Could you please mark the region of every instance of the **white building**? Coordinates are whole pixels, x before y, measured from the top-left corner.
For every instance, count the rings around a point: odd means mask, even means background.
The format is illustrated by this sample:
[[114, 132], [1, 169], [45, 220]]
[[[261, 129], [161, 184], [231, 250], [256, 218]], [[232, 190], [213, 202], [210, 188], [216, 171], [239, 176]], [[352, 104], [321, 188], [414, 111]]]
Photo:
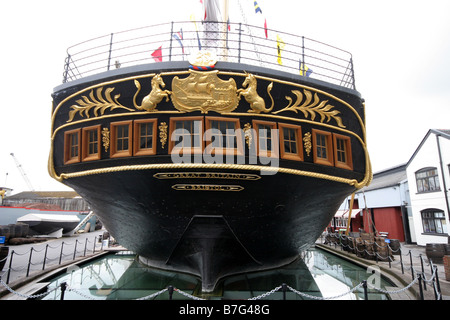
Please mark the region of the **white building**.
[[450, 130], [440, 130], [430, 129], [408, 162], [406, 168], [411, 204], [411, 208], [413, 221], [412, 226], [414, 235], [418, 245], [425, 245], [428, 243], [447, 243], [449, 234], [449, 215], [450, 211], [449, 200], [450, 174]]

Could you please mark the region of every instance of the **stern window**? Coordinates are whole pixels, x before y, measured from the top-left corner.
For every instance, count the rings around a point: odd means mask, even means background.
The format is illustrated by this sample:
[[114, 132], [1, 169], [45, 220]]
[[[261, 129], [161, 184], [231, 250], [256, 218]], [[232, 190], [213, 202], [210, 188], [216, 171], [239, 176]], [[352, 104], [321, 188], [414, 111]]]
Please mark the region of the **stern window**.
[[77, 130], [73, 130], [65, 132], [64, 136], [65, 142], [64, 147], [64, 164], [69, 164], [73, 163], [80, 162], [80, 135], [81, 129], [75, 129]]

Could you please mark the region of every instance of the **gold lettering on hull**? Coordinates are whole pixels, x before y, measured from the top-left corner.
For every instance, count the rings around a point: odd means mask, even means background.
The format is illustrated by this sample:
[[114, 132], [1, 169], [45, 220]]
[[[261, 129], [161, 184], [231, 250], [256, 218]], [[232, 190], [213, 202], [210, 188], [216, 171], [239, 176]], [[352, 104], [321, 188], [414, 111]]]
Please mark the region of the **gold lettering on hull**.
[[246, 180], [255, 181], [261, 179], [260, 175], [251, 174], [229, 173], [204, 172], [177, 172], [175, 173], [157, 173], [153, 176], [158, 179], [217, 179], [240, 180]]
[[244, 187], [236, 185], [215, 185], [195, 184], [177, 184], [172, 186], [173, 189], [179, 191], [213, 191], [238, 192], [244, 190]]

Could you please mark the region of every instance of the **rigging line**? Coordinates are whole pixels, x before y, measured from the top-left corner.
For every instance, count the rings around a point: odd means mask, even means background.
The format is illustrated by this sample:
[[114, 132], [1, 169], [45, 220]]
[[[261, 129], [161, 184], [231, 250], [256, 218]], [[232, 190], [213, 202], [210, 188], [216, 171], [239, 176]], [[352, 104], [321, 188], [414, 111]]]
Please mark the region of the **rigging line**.
[[[251, 28], [249, 28], [248, 20], [247, 20], [246, 16], [242, 7], [241, 0], [238, 0], [239, 9], [240, 9], [241, 16], [247, 28], [247, 31], [250, 37], [250, 39], [254, 47], [254, 52], [256, 55], [260, 64], [260, 66], [263, 66], [263, 62], [259, 53], [257, 49], [257, 46], [254, 40], [254, 38], [251, 31]], [[244, 30], [240, 30], [239, 32], [240, 32]]]

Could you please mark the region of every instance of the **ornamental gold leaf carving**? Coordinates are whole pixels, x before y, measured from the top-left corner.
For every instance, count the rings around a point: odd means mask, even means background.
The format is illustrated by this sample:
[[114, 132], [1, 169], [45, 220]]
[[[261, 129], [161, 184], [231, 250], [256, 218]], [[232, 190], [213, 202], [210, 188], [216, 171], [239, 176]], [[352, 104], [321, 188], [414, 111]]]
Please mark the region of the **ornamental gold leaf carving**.
[[329, 104], [328, 105], [328, 100], [321, 101], [317, 93], [313, 95], [309, 90], [303, 89], [304, 96], [299, 90], [292, 90], [292, 92], [297, 98], [294, 104], [292, 98], [288, 96], [284, 97], [290, 102], [287, 107], [273, 113], [276, 114], [286, 111], [292, 111], [296, 113], [300, 111], [304, 114], [305, 118], [310, 118], [313, 122], [316, 118], [316, 116], [320, 116], [320, 122], [328, 122], [332, 119], [336, 121], [337, 125], [342, 128], [345, 128], [345, 125], [343, 125], [341, 117], [337, 115], [341, 112], [337, 110], [333, 110], [335, 107]]
[[109, 88], [105, 89], [104, 98], [102, 92], [104, 87], [101, 87], [96, 90], [94, 95], [94, 90], [91, 90], [89, 96], [81, 96], [83, 97], [75, 102], [79, 105], [73, 105], [69, 108], [73, 109], [69, 113], [69, 118], [67, 122], [71, 122], [74, 118], [77, 113], [83, 118], [83, 113], [88, 119], [90, 116], [90, 111], [93, 109], [94, 116], [97, 118], [99, 111], [102, 116], [107, 109], [113, 110], [118, 108], [122, 108], [131, 111], [135, 111], [122, 105], [118, 101], [120, 94], [115, 95], [113, 99], [111, 96], [111, 92], [115, 89], [113, 88]]

